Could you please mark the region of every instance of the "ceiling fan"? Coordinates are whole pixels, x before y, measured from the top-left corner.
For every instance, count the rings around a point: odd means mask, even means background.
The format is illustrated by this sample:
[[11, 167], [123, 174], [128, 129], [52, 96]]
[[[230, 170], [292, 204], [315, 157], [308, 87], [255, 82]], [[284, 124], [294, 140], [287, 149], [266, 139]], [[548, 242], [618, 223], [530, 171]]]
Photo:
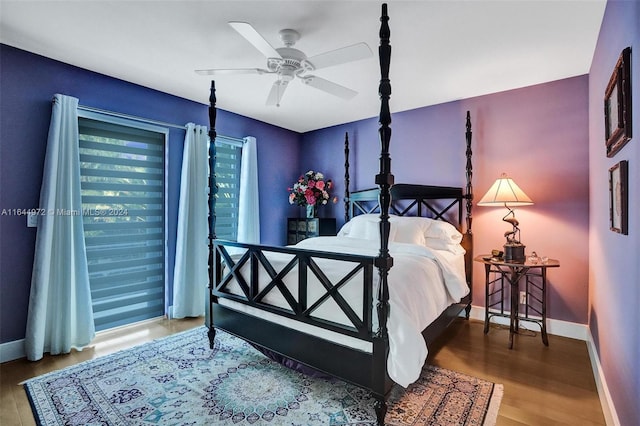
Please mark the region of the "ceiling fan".
[[266, 102], [268, 106], [279, 105], [285, 91], [290, 81], [297, 77], [307, 85], [344, 99], [350, 99], [357, 95], [356, 91], [322, 78], [309, 74], [312, 71], [367, 58], [372, 56], [372, 52], [366, 43], [362, 42], [353, 45], [319, 54], [308, 58], [305, 53], [293, 47], [300, 38], [300, 34], [296, 31], [291, 29], [283, 29], [278, 33], [285, 47], [275, 48], [255, 30], [253, 26], [245, 22], [229, 22], [229, 25], [247, 40], [267, 58], [267, 68], [258, 68], [220, 69], [197, 70], [195, 72], [201, 75], [244, 74], [277, 74], [277, 79], [273, 84]]

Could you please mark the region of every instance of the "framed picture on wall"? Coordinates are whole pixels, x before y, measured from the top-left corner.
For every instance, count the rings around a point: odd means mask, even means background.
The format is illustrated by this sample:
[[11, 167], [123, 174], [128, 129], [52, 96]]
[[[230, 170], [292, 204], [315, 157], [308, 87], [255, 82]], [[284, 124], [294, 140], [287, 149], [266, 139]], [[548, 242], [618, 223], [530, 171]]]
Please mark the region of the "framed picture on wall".
[[624, 160], [618, 163], [609, 169], [609, 183], [610, 203], [609, 207], [610, 213], [610, 229], [615, 232], [625, 235], [629, 234], [628, 233], [628, 161]]
[[622, 52], [618, 60], [605, 92], [604, 104], [605, 124], [605, 140], [607, 157], [612, 157], [632, 138], [631, 85], [631, 69], [630, 58], [631, 48], [627, 47]]

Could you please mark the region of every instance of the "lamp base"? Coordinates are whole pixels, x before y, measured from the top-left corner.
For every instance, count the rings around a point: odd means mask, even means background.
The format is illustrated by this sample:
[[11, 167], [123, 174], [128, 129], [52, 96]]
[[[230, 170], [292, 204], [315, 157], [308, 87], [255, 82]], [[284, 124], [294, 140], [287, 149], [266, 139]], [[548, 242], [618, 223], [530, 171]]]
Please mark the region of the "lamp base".
[[525, 250], [525, 246], [521, 244], [517, 243], [517, 244], [512, 243], [510, 244], [504, 244], [504, 262], [523, 263], [526, 261]]

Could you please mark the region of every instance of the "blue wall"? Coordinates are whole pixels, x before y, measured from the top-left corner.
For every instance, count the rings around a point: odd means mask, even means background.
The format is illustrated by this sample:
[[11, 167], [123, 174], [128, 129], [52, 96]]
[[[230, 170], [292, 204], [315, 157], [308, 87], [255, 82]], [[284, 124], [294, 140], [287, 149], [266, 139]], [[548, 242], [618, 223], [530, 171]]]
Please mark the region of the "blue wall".
[[[208, 125], [208, 106], [82, 69], [0, 44], [0, 61], [2, 68], [0, 107], [0, 209], [34, 209], [38, 204], [50, 117], [52, 96], [57, 93], [78, 97], [81, 105], [103, 109], [159, 121], [183, 125], [189, 122]], [[292, 208], [288, 205], [286, 187], [290, 178], [298, 173], [298, 156], [299, 134], [225, 111], [219, 110], [216, 127], [219, 134], [233, 137], [254, 136], [258, 139], [258, 153], [261, 193], [261, 222], [274, 225], [262, 227], [261, 240], [269, 244], [283, 244], [285, 236], [285, 222], [279, 218], [287, 216]], [[26, 228], [26, 217], [5, 215], [0, 218], [0, 343], [8, 342], [24, 338], [36, 232], [36, 228]], [[168, 159], [168, 243], [169, 285], [171, 289], [175, 251], [176, 221], [177, 216], [184, 131], [171, 128]], [[208, 93], [210, 82], [203, 78], [202, 91]], [[271, 164], [279, 164], [278, 168], [272, 172]], [[291, 162], [283, 162], [282, 158], [290, 158]]]

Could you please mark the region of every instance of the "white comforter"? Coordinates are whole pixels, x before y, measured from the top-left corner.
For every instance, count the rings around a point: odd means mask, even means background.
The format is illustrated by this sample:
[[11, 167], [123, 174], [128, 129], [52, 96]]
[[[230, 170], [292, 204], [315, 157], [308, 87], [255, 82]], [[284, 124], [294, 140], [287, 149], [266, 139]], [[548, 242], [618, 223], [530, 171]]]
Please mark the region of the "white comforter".
[[[465, 277], [463, 255], [441, 250], [435, 250], [420, 245], [394, 242], [389, 244], [390, 253], [394, 260], [394, 265], [389, 271], [390, 314], [387, 325], [389, 335], [390, 349], [387, 365], [389, 377], [395, 382], [405, 387], [417, 380], [427, 356], [427, 348], [421, 333], [447, 307], [452, 303], [457, 302], [469, 292]], [[305, 239], [294, 247], [314, 250], [374, 256], [378, 255], [379, 247], [370, 240], [347, 237], [318, 237]], [[358, 285], [348, 286], [340, 294], [352, 303], [356, 312], [361, 312], [361, 290]], [[335, 321], [346, 323], [344, 315], [341, 311], [337, 313], [328, 304], [317, 311], [315, 315]], [[339, 261], [318, 261], [325, 273], [331, 278], [331, 273], [324, 263], [331, 263], [336, 275], [340, 277], [354, 266], [341, 267]], [[272, 297], [266, 298], [265, 302], [280, 306], [286, 306], [285, 299], [275, 293]], [[284, 280], [289, 289], [296, 289], [295, 274], [291, 274]], [[378, 272], [374, 269], [374, 290], [378, 285]], [[270, 281], [267, 276], [261, 279], [261, 288]], [[268, 257], [273, 264], [276, 253], [269, 253]], [[309, 299], [313, 302], [314, 292], [310, 288]]]
[[[389, 271], [390, 314], [387, 326], [389, 334], [390, 350], [388, 361], [388, 373], [393, 381], [405, 387], [417, 380], [427, 356], [427, 347], [421, 335], [422, 330], [438, 317], [442, 311], [452, 303], [460, 301], [469, 291], [465, 278], [464, 255], [455, 255], [447, 251], [437, 250], [414, 244], [391, 242], [389, 246], [390, 253], [394, 260], [394, 265]], [[296, 245], [298, 247], [319, 250], [377, 256], [379, 248], [369, 240], [364, 240], [346, 237], [320, 237], [304, 240]], [[374, 278], [377, 282], [378, 276], [376, 271]]]

